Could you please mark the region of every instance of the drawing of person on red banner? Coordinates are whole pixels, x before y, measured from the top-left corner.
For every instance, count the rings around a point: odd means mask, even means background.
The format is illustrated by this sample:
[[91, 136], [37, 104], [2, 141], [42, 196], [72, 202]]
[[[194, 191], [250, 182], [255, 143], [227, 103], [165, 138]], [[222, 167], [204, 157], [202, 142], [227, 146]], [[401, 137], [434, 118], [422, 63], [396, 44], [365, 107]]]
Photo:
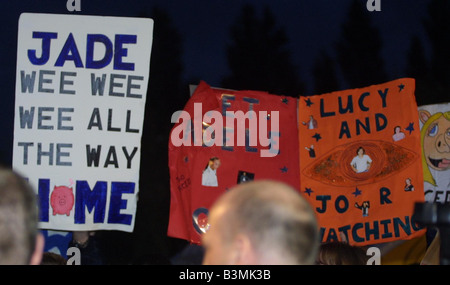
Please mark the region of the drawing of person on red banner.
[[220, 166], [221, 163], [219, 158], [217, 157], [213, 157], [209, 160], [207, 165], [203, 171], [202, 178], [202, 184], [203, 186], [214, 187], [218, 187], [217, 170]]

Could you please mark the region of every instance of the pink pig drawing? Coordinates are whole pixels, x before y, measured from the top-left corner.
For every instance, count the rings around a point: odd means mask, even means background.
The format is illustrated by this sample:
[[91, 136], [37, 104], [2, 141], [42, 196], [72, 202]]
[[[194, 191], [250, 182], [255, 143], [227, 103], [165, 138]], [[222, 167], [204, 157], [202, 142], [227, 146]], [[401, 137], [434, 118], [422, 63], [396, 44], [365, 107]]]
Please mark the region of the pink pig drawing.
[[53, 210], [53, 215], [59, 214], [61, 215], [66, 214], [68, 217], [70, 214], [70, 212], [73, 207], [74, 203], [74, 197], [72, 188], [70, 188], [66, 186], [55, 186], [50, 198], [51, 206]]

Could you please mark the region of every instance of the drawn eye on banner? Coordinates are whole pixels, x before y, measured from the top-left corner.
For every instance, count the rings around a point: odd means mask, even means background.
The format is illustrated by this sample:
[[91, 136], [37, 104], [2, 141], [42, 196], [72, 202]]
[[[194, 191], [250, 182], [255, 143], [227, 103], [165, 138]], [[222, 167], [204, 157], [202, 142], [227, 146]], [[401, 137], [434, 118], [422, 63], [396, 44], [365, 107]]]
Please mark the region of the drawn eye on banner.
[[112, 230], [133, 231], [139, 185], [140, 145], [149, 74], [153, 27], [153, 19], [24, 13], [20, 16], [18, 36], [13, 158], [13, 168], [25, 177], [36, 190], [40, 200], [40, 227], [44, 229], [63, 230]]
[[422, 156], [423, 169], [424, 173], [425, 200], [428, 202], [437, 202], [441, 203], [450, 202], [450, 103], [444, 103], [440, 104], [419, 106], [419, 114], [421, 133], [421, 139], [423, 147]]
[[419, 122], [414, 94], [414, 79], [404, 78], [393, 81], [360, 89], [339, 91], [326, 94], [306, 97], [300, 96], [299, 107], [299, 132], [300, 178], [301, 191], [315, 208], [319, 221], [323, 241], [339, 240], [341, 234], [345, 235], [348, 241], [353, 244], [364, 245], [412, 238], [424, 233], [411, 219], [415, 202], [424, 201], [422, 169], [420, 159], [421, 152]]

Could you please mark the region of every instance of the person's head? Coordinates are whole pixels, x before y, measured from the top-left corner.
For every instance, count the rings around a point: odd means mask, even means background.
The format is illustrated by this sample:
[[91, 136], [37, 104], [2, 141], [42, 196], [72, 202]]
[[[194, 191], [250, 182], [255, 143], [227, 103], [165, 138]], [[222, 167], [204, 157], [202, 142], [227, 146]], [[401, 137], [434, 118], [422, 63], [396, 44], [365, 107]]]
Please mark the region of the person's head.
[[209, 217], [210, 229], [202, 236], [202, 244], [206, 250], [203, 264], [214, 264], [218, 265], [235, 264], [314, 264], [319, 245], [319, 235], [317, 221], [314, 212], [308, 203], [299, 193], [289, 186], [283, 183], [271, 181], [254, 181], [236, 186], [220, 197], [212, 206]]
[[67, 264], [67, 260], [62, 256], [58, 254], [51, 252], [44, 252], [43, 255], [40, 265], [65, 265]]
[[406, 178], [405, 183], [408, 185], [412, 184], [411, 183], [411, 178]]
[[394, 134], [400, 133], [401, 129], [401, 127], [400, 126], [396, 126], [394, 129]]
[[362, 156], [365, 154], [365, 149], [363, 147], [359, 147], [357, 150], [357, 155]]
[[353, 246], [349, 244], [344, 242], [337, 242], [329, 242], [321, 244], [316, 264], [323, 265], [366, 265], [368, 258], [364, 249], [357, 246]]
[[214, 157], [210, 158], [210, 159], [208, 164], [211, 169], [214, 170], [218, 169], [221, 163], [219, 158], [217, 157]]
[[44, 244], [44, 238], [39, 232], [37, 227], [38, 223], [38, 210], [36, 194], [25, 180], [11, 170], [0, 168], [0, 264], [9, 264], [20, 265], [31, 264], [36, 265], [40, 264], [42, 256]]

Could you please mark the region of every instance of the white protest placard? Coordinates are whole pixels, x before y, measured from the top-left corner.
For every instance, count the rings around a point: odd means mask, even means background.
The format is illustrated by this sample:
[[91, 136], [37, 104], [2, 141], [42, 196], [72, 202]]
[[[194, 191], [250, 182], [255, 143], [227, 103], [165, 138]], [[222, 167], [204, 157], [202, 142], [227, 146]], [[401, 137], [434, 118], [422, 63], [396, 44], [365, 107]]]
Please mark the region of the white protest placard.
[[142, 131], [150, 65], [150, 58], [153, 35], [153, 19], [113, 17], [24, 13], [20, 16], [18, 36], [14, 130], [13, 169], [23, 175], [36, 190], [40, 203], [40, 228], [47, 229], [77, 231], [92, 230], [110, 230], [133, 231], [139, 187], [139, 175]]

